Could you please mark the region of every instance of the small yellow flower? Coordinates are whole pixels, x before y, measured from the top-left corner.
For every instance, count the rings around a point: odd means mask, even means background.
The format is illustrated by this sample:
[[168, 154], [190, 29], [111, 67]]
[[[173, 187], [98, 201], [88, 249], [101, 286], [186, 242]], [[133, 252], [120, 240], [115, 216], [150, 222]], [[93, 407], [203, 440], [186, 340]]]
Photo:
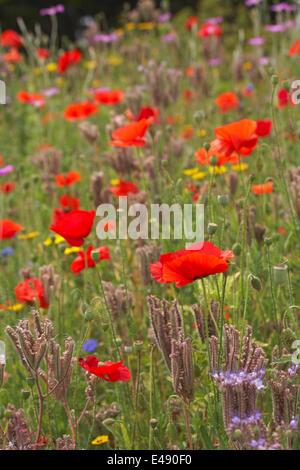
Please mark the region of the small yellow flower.
[[120, 181], [119, 179], [112, 179], [111, 178], [110, 183], [112, 186], [116, 186], [119, 185]]
[[192, 179], [195, 180], [201, 179], [205, 177], [206, 176], [206, 172], [197, 172], [196, 174], [192, 175]]
[[116, 30], [115, 33], [120, 36], [124, 34], [124, 30], [121, 28], [120, 28]]
[[84, 67], [87, 69], [92, 69], [96, 68], [97, 64], [97, 62], [92, 60], [84, 62]]
[[15, 69], [15, 65], [11, 64], [8, 64], [8, 67], [9, 71], [13, 72]]
[[141, 30], [151, 30], [155, 28], [155, 23], [153, 22], [143, 22], [138, 24], [138, 28]]
[[41, 68], [39, 67], [38, 67], [34, 69], [34, 74], [36, 75], [40, 75], [42, 72]]
[[198, 130], [196, 134], [198, 137], [204, 137], [208, 134], [207, 133], [205, 129], [200, 129], [202, 130]]
[[64, 250], [64, 254], [68, 255], [69, 254], [75, 253], [80, 251], [80, 248], [78, 247], [72, 247], [68, 248], [68, 247]]
[[57, 64], [53, 62], [50, 63], [46, 65], [46, 70], [50, 72], [55, 71], [57, 68]]
[[62, 236], [58, 235], [55, 236], [54, 244], [59, 244], [63, 242], [65, 242], [65, 240]]
[[51, 238], [49, 237], [42, 243], [46, 246], [50, 246], [53, 242]]
[[33, 232], [26, 234], [22, 234], [18, 236], [18, 240], [19, 239], [23, 240], [30, 239], [34, 238], [39, 235], [39, 232]]
[[100, 445], [105, 443], [109, 441], [109, 437], [106, 435], [102, 435], [97, 437], [92, 441], [93, 446], [94, 445]]
[[227, 170], [225, 166], [210, 166], [209, 169], [209, 173], [211, 174], [215, 174], [219, 175], [223, 174], [227, 172]]
[[251, 70], [253, 68], [253, 64], [249, 61], [245, 62], [243, 66], [244, 70]]
[[113, 66], [117, 66], [121, 64], [122, 64], [123, 60], [121, 57], [111, 55], [111, 56], [107, 57], [109, 58], [107, 59], [109, 64]]
[[135, 24], [134, 22], [130, 22], [125, 25], [125, 29], [128, 31], [134, 30], [135, 28]]
[[239, 164], [237, 165], [232, 165], [232, 169], [236, 171], [244, 171], [248, 169], [249, 165], [245, 163], [241, 163], [239, 166]]
[[185, 174], [187, 176], [191, 176], [197, 173], [199, 172], [197, 171], [199, 171], [197, 167], [195, 168], [194, 168], [183, 170], [183, 174]]
[[21, 310], [23, 308], [23, 304], [19, 303], [18, 304], [10, 305], [8, 306], [8, 310], [17, 311]]

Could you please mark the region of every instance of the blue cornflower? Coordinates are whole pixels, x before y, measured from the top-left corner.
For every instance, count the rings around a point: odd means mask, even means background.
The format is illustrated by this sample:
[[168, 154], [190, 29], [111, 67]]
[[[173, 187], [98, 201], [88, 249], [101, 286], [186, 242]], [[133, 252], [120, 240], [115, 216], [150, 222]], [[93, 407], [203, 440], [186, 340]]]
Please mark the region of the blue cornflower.
[[99, 344], [98, 343], [95, 339], [89, 339], [83, 344], [82, 349], [82, 350], [89, 353], [93, 353], [97, 348]]

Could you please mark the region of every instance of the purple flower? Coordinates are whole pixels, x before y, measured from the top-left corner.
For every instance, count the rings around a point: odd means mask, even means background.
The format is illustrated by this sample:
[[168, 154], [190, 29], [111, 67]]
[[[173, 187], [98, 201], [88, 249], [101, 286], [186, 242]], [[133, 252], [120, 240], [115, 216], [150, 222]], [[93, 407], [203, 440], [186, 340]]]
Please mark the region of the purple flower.
[[286, 11], [293, 12], [291, 11], [296, 11], [296, 6], [288, 4], [288, 3], [283, 2], [278, 4], [270, 7], [271, 11], [278, 12]]
[[101, 33], [93, 36], [94, 41], [97, 42], [109, 43], [115, 41], [117, 41], [119, 38], [117, 34], [115, 33], [108, 34], [102, 33]]
[[48, 15], [53, 16], [57, 14], [58, 13], [63, 13], [65, 9], [64, 10], [64, 5], [60, 4], [58, 4], [58, 5], [47, 8], [41, 9], [40, 11], [40, 15], [43, 16]]
[[222, 59], [220, 58], [212, 58], [214, 59], [209, 59], [208, 61], [208, 65], [213, 67], [214, 66], [218, 66], [222, 64]]
[[41, 94], [45, 96], [50, 97], [59, 93], [60, 90], [59, 89], [55, 87], [51, 87], [51, 88], [46, 89], [42, 91], [41, 90]]
[[214, 17], [210, 18], [205, 21], [205, 25], [207, 23], [214, 25], [216, 25], [223, 22], [224, 18], [221, 16], [217, 16], [219, 17]]
[[249, 39], [248, 44], [252, 45], [253, 46], [259, 46], [264, 44], [265, 40], [265, 38], [263, 37], [257, 37]]
[[262, 2], [262, 0], [246, 0], [245, 3], [246, 6], [249, 7], [254, 6]]
[[167, 12], [162, 14], [157, 18], [157, 21], [160, 23], [162, 23], [170, 20], [172, 16], [170, 12]]
[[13, 172], [14, 171], [14, 167], [12, 165], [8, 165], [2, 168], [0, 168], [0, 175], [2, 176], [6, 176], [8, 174]]
[[274, 33], [284, 32], [286, 29], [286, 24], [282, 23], [283, 24], [270, 25], [266, 25], [264, 29], [269, 32]]
[[264, 56], [266, 57], [261, 57], [259, 60], [260, 65], [265, 66], [269, 64], [270, 62], [270, 57]]
[[89, 353], [93, 353], [97, 348], [99, 346], [98, 342], [94, 339], [89, 339], [83, 344], [82, 349], [82, 350]]
[[168, 34], [167, 34], [161, 37], [161, 41], [164, 43], [175, 42], [177, 39], [177, 34], [175, 33], [170, 33]]

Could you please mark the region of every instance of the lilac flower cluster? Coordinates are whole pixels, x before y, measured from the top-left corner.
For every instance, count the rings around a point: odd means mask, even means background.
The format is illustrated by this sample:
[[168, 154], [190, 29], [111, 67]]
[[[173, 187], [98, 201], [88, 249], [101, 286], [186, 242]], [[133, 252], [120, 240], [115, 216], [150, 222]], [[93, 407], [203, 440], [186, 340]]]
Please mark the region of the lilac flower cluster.
[[57, 14], [58, 13], [63, 13], [65, 9], [64, 6], [65, 5], [59, 4], [58, 5], [47, 8], [41, 9], [40, 11], [40, 15], [43, 16], [50, 15], [48, 16], [53, 16]]
[[106, 33], [101, 33], [93, 36], [94, 41], [97, 42], [110, 43], [118, 40], [119, 38], [117, 34], [116, 33], [104, 34]]
[[300, 366], [298, 365], [293, 364], [292, 367], [288, 368], [288, 370], [287, 371], [290, 378], [294, 377], [298, 374], [300, 374]]
[[296, 11], [296, 7], [295, 5], [291, 5], [287, 3], [283, 2], [276, 5], [274, 5], [270, 7], [271, 11], [277, 12], [288, 11], [286, 12], [291, 12]]
[[246, 6], [249, 7], [255, 6], [262, 2], [264, 0], [246, 0], [245, 3]]
[[211, 374], [214, 380], [220, 384], [225, 387], [229, 385], [234, 386], [240, 386], [246, 384], [253, 385], [258, 390], [264, 389], [263, 380], [265, 376], [265, 369], [259, 369], [261, 370], [254, 371], [250, 373], [244, 370], [241, 370], [236, 372], [224, 371], [226, 372], [221, 371], [218, 374], [216, 371]]

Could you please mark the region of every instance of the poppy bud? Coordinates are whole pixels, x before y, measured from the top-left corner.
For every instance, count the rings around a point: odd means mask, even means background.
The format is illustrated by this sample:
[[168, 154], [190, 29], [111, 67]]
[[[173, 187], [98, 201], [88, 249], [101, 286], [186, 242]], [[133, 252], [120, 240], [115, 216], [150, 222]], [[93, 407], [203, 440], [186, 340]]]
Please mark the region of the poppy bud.
[[233, 439], [238, 440], [240, 440], [242, 437], [242, 433], [240, 429], [236, 429], [233, 434]]
[[282, 330], [281, 337], [283, 343], [286, 348], [289, 349], [291, 348], [293, 343], [297, 338], [295, 333], [289, 328], [286, 328]]
[[240, 199], [238, 202], [239, 207], [242, 208], [244, 207], [245, 200], [244, 199]]
[[205, 116], [205, 112], [202, 110], [200, 110], [196, 112], [193, 117], [196, 124], [200, 123], [203, 118], [204, 120]]
[[253, 275], [251, 277], [251, 285], [255, 290], [260, 291], [262, 289], [262, 285], [260, 279], [257, 277]]
[[209, 235], [214, 235], [212, 234], [216, 233], [218, 226], [217, 224], [213, 223], [209, 223], [207, 229]]
[[272, 238], [270, 237], [266, 237], [265, 239], [264, 237], [264, 242], [267, 246], [271, 246], [272, 244]]
[[9, 419], [11, 418], [13, 413], [12, 414], [12, 410], [8, 409], [7, 408], [4, 412], [4, 417], [8, 419]]
[[203, 146], [207, 152], [210, 148], [210, 143], [204, 143], [204, 146]]
[[27, 400], [28, 399], [30, 395], [30, 391], [27, 389], [22, 389], [22, 395], [24, 400]]
[[92, 250], [90, 254], [93, 261], [98, 262], [100, 258], [100, 252], [96, 250]]
[[116, 343], [119, 347], [121, 345], [123, 341], [122, 338], [118, 337], [116, 339]]
[[290, 87], [290, 82], [287, 80], [286, 80], [282, 82], [282, 89], [283, 87], [286, 91], [290, 91], [291, 85]]
[[218, 157], [215, 155], [213, 155], [210, 160], [210, 162], [212, 166], [216, 166], [218, 162]]
[[164, 160], [161, 161], [162, 168], [163, 166], [165, 169], [168, 165], [168, 161], [164, 159]]
[[250, 174], [252, 175], [249, 175], [249, 183], [253, 183], [255, 179], [255, 175], [254, 174]]
[[167, 125], [166, 128], [167, 132], [171, 132], [172, 130], [172, 126], [171, 125]]
[[278, 285], [282, 285], [286, 283], [288, 280], [288, 269], [286, 265], [278, 265], [273, 267], [274, 276], [274, 280]]
[[105, 426], [109, 426], [115, 423], [115, 420], [111, 418], [108, 418], [103, 421], [102, 422], [103, 425]]
[[132, 352], [132, 346], [128, 345], [125, 345], [124, 348], [125, 353], [129, 354], [130, 353]]
[[218, 195], [218, 201], [219, 205], [224, 206], [222, 207], [226, 207], [228, 205], [229, 201], [229, 197], [226, 193], [225, 195]]
[[34, 378], [30, 377], [29, 376], [26, 380], [27, 382], [29, 387], [32, 388], [34, 387], [35, 383], [35, 382]]
[[155, 429], [157, 427], [158, 421], [157, 419], [153, 418], [149, 420], [149, 422], [152, 428]]
[[84, 317], [85, 321], [89, 322], [93, 320], [94, 318], [94, 312], [90, 310], [89, 310], [85, 312]]
[[235, 243], [232, 248], [232, 250], [235, 256], [239, 256], [242, 250], [241, 245], [239, 243]]
[[272, 85], [275, 86], [278, 84], [278, 75], [272, 75], [271, 80]]
[[141, 351], [143, 348], [143, 342], [141, 341], [135, 341], [134, 343], [134, 347], [136, 351]]

